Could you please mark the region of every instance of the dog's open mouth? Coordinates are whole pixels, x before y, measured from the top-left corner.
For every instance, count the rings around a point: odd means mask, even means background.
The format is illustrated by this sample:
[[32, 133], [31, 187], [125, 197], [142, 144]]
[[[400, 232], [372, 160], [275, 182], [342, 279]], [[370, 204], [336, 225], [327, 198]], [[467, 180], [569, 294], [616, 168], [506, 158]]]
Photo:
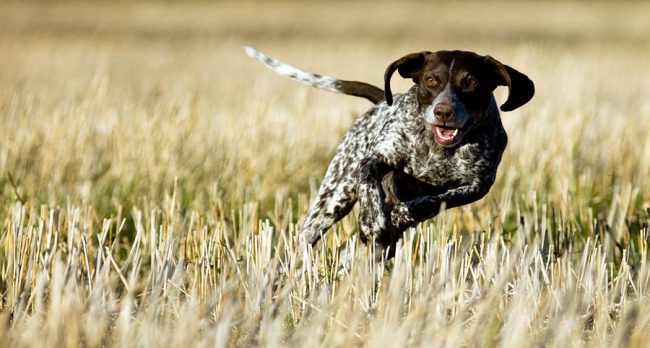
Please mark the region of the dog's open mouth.
[[434, 135], [435, 140], [441, 145], [446, 146], [457, 145], [455, 144], [459, 143], [464, 133], [464, 128], [456, 128], [452, 127], [444, 126], [431, 125]]

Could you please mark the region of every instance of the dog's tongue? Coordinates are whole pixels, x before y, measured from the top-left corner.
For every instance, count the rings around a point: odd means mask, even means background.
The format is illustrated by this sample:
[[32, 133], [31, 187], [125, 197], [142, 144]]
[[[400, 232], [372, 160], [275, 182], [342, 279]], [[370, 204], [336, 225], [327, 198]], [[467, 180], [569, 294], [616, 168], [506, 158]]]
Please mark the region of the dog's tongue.
[[442, 135], [445, 137], [449, 138], [454, 136], [454, 133], [455, 129], [449, 129], [438, 127], [440, 130], [441, 135]]
[[434, 134], [435, 139], [439, 144], [444, 145], [450, 145], [454, 143], [456, 139], [459, 134], [459, 130], [455, 129], [441, 127], [433, 125], [435, 126], [432, 126]]

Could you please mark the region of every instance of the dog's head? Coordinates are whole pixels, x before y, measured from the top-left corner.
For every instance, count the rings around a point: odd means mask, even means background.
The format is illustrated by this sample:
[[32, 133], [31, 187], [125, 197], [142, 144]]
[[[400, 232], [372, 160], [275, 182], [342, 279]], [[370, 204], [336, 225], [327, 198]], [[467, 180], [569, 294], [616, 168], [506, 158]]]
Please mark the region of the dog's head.
[[480, 121], [492, 100], [492, 93], [497, 86], [508, 86], [509, 94], [505, 103], [500, 107], [502, 111], [511, 111], [528, 102], [534, 96], [534, 84], [527, 76], [489, 56], [482, 56], [472, 52], [460, 51], [446, 51], [430, 52], [426, 51], [407, 55], [390, 64], [385, 73], [385, 97], [388, 105], [392, 105], [392, 93], [390, 87], [391, 76], [397, 70], [402, 77], [412, 79], [418, 86], [417, 100], [424, 118], [430, 125], [437, 143], [446, 147], [456, 147], [473, 125]]

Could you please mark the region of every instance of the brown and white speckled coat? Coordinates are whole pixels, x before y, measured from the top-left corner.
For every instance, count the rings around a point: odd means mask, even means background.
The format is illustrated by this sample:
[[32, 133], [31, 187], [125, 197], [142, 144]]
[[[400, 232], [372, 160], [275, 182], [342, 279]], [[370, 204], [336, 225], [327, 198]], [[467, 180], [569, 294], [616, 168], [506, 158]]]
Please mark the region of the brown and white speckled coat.
[[[528, 102], [534, 94], [534, 85], [526, 76], [488, 56], [481, 56], [471, 52], [457, 51], [421, 52], [408, 55], [392, 63], [385, 73], [385, 92], [378, 88], [361, 82], [344, 81], [303, 71], [280, 62], [248, 47], [247, 53], [279, 73], [309, 85], [333, 91], [364, 97], [376, 104], [356, 120], [340, 144], [323, 180], [316, 199], [310, 207], [302, 227], [302, 239], [313, 245], [337, 221], [350, 212], [356, 202], [360, 203], [359, 222], [360, 236], [364, 242], [373, 241], [379, 248], [392, 250], [405, 229], [437, 215], [442, 207], [451, 208], [474, 202], [487, 194], [495, 179], [498, 166], [507, 143], [507, 138], [492, 91], [499, 85], [509, 86], [510, 91], [508, 99], [500, 109], [510, 111]], [[390, 90], [390, 78], [396, 70], [405, 78], [412, 78], [415, 83], [407, 92], [393, 96]]]

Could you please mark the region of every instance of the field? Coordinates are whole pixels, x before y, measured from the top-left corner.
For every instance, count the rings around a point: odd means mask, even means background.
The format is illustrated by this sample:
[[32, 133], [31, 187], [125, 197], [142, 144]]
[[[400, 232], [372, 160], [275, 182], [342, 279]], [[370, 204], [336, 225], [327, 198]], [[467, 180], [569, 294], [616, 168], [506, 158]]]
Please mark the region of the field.
[[[421, 346], [646, 346], [650, 340], [650, 268], [648, 264], [650, 209], [650, 4], [641, 2], [386, 2], [216, 2], [2, 2], [0, 19], [0, 346], [22, 347], [43, 346], [187, 346], [361, 346], [384, 347]], [[342, 221], [308, 254], [300, 253], [296, 232], [340, 139], [352, 122], [370, 106], [367, 101], [313, 89], [279, 77], [244, 55], [242, 47], [249, 45], [309, 71], [381, 85], [385, 66], [405, 54], [421, 50], [462, 49], [488, 54], [532, 77], [538, 91], [530, 104], [501, 116], [510, 139], [494, 186], [487, 197], [471, 205], [450, 210], [407, 232], [390, 265], [373, 264], [370, 250], [357, 239], [356, 211]], [[345, 243], [355, 252], [352, 271], [340, 278], [335, 277], [339, 247]], [[405, 91], [411, 82], [394, 77], [393, 91]], [[496, 100], [505, 101], [506, 89], [497, 89]]]

